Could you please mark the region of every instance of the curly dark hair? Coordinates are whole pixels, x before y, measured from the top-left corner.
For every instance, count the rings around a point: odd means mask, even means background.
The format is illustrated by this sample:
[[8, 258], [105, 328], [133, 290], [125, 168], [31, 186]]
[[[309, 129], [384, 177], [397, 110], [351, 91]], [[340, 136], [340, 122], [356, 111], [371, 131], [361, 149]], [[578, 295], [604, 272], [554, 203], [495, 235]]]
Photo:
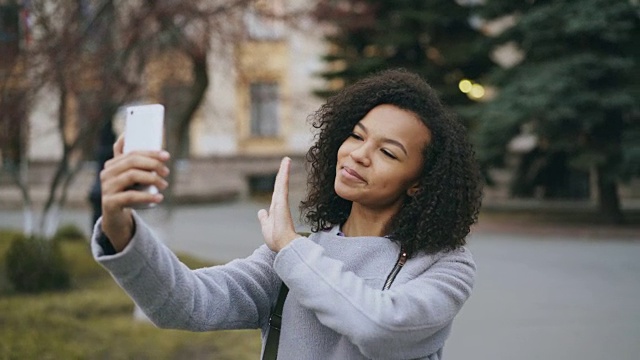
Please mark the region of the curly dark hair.
[[471, 226], [477, 221], [482, 195], [481, 176], [474, 152], [466, 134], [466, 130], [443, 105], [435, 91], [419, 76], [401, 68], [379, 72], [359, 81], [329, 99], [310, 117], [313, 127], [320, 130], [316, 135], [316, 142], [305, 155], [308, 162], [308, 193], [306, 199], [300, 203], [301, 216], [314, 232], [345, 222], [349, 216], [352, 203], [338, 196], [334, 189], [338, 149], [351, 134], [355, 125], [373, 108], [382, 104], [389, 104], [414, 113], [431, 131], [431, 141], [423, 151], [423, 165], [419, 180], [419, 190], [414, 196], [406, 197], [401, 208], [386, 227], [392, 241], [399, 243], [411, 257], [421, 251], [429, 254], [456, 249], [464, 245]]

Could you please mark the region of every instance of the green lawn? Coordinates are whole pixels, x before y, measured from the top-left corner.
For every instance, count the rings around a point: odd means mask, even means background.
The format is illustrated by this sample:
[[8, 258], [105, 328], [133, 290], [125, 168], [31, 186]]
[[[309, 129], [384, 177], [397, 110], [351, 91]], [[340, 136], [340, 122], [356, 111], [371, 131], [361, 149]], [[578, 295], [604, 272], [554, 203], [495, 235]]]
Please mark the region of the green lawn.
[[[13, 291], [5, 276], [5, 254], [10, 244], [10, 234], [0, 231], [0, 359], [255, 359], [259, 358], [260, 346], [259, 331], [222, 331], [203, 333], [158, 329], [149, 323], [132, 320], [133, 303], [104, 270], [94, 262], [90, 255], [88, 243], [81, 241], [61, 241], [64, 257], [69, 263], [72, 275], [72, 289], [64, 292], [52, 292], [35, 295], [18, 294]], [[191, 268], [206, 266], [207, 264], [192, 258], [179, 256]]]

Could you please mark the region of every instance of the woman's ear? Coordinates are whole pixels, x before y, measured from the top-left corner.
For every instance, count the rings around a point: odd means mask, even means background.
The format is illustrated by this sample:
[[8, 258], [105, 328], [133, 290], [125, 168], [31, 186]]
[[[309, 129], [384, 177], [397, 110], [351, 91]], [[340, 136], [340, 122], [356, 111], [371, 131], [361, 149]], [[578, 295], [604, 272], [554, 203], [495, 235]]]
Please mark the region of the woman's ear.
[[407, 192], [406, 192], [409, 197], [413, 197], [419, 192], [420, 188], [418, 183], [416, 183], [407, 189]]

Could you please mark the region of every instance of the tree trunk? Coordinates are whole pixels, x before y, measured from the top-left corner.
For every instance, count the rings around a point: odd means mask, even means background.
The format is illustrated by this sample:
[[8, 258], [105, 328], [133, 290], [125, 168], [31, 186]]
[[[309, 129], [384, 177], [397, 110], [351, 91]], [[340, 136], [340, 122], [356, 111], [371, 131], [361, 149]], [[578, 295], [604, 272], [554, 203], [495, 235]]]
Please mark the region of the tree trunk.
[[29, 189], [28, 180], [28, 161], [21, 155], [18, 168], [11, 171], [15, 184], [19, 187], [22, 199], [23, 209], [23, 233], [27, 236], [33, 235], [34, 229], [34, 216], [33, 205]]
[[167, 147], [172, 156], [168, 165], [170, 172], [168, 178], [169, 186], [164, 193], [168, 208], [168, 216], [171, 216], [171, 209], [173, 202], [175, 181], [177, 177], [175, 166], [176, 161], [182, 147], [192, 119], [203, 99], [209, 83], [206, 52], [194, 53], [189, 53], [192, 63], [193, 82], [189, 90], [189, 99], [187, 104], [181, 112], [167, 134]]
[[618, 184], [610, 175], [610, 170], [607, 165], [597, 167], [597, 182], [598, 204], [598, 211], [604, 220], [609, 223], [616, 224], [620, 224], [624, 223], [624, 218], [621, 207], [618, 191]]
[[[60, 184], [68, 172], [70, 149], [67, 143], [65, 135], [65, 128], [67, 121], [67, 107], [68, 91], [61, 72], [57, 77], [60, 92], [59, 96], [58, 121], [58, 127], [59, 135], [61, 139], [63, 147], [63, 152], [62, 157], [58, 163], [52, 180], [49, 185], [48, 195], [41, 213], [40, 223], [38, 229], [38, 235], [48, 238], [51, 232], [52, 225], [55, 225], [55, 220], [50, 217], [52, 210], [57, 206], [56, 199], [57, 191]], [[52, 212], [57, 216], [57, 211]]]

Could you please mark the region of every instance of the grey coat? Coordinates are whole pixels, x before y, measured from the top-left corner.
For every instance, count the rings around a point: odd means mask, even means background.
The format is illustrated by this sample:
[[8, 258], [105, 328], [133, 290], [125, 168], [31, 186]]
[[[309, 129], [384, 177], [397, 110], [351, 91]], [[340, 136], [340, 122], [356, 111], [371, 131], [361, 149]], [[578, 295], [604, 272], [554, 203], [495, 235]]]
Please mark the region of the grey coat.
[[131, 242], [121, 253], [107, 256], [97, 240], [102, 234], [99, 220], [92, 238], [92, 249], [95, 259], [109, 271], [117, 282], [158, 327], [202, 331], [224, 329], [261, 328], [264, 341], [269, 328], [268, 321], [270, 312], [276, 301], [281, 280], [287, 284], [290, 291], [284, 306], [278, 359], [442, 359], [442, 351], [454, 318], [470, 295], [474, 281], [475, 267], [471, 254], [466, 248], [434, 255], [418, 255], [408, 260], [389, 290], [381, 291], [387, 276], [397, 261], [400, 247], [385, 237], [341, 237], [337, 228], [296, 239], [276, 254], [263, 245], [247, 258], [234, 260], [224, 265], [192, 270], [183, 265], [170, 250], [158, 241], [146, 224], [135, 213], [136, 232]]

